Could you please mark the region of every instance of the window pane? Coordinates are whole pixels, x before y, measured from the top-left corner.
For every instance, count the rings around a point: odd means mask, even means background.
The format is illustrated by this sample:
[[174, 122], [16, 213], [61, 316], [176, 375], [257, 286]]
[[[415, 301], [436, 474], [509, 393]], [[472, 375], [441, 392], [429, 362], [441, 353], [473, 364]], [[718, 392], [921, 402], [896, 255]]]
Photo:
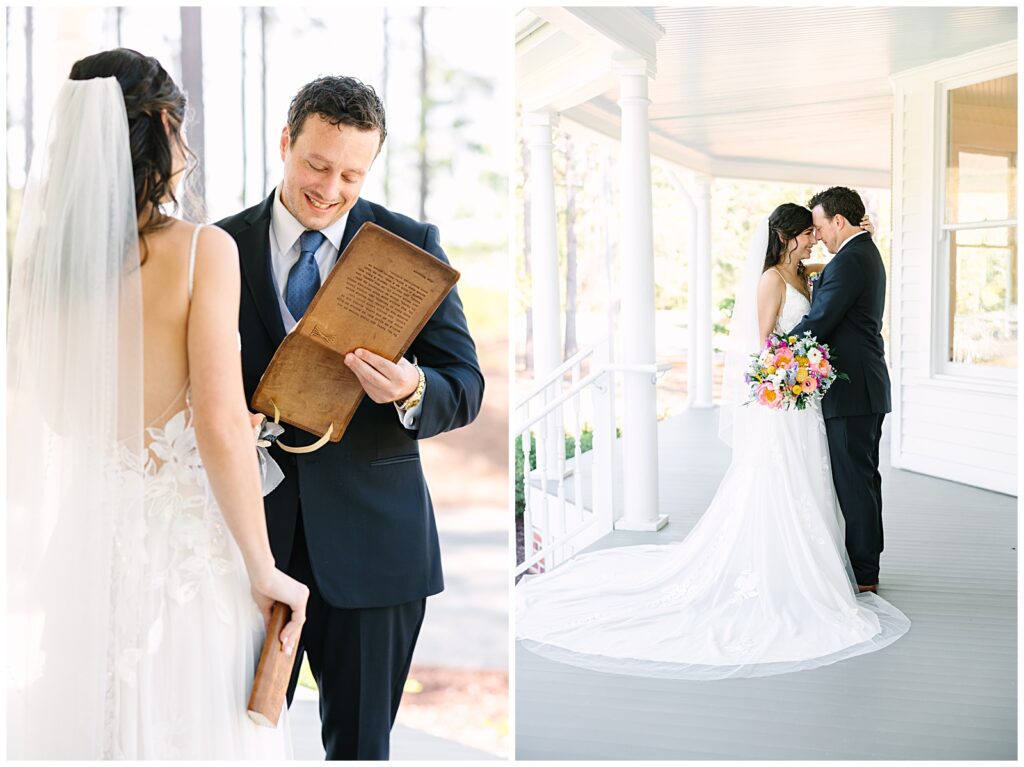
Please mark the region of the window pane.
[[1016, 228], [999, 228], [959, 231], [951, 234], [951, 248], [950, 345], [948, 359], [955, 362], [1010, 367], [1017, 365], [1017, 261]]
[[1017, 74], [950, 90], [949, 97], [946, 208], [946, 223], [965, 223], [1003, 220], [1015, 217], [1015, 191], [1017, 162]]

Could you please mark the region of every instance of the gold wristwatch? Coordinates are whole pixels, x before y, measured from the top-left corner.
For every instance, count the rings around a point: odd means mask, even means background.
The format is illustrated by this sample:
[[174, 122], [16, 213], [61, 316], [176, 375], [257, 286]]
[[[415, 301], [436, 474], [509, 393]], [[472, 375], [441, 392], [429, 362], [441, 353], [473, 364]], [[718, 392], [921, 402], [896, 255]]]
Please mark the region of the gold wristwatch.
[[419, 381], [417, 386], [413, 393], [405, 400], [398, 404], [399, 411], [406, 412], [416, 407], [421, 402], [425, 389], [426, 378], [423, 370], [417, 365], [417, 369], [419, 376]]

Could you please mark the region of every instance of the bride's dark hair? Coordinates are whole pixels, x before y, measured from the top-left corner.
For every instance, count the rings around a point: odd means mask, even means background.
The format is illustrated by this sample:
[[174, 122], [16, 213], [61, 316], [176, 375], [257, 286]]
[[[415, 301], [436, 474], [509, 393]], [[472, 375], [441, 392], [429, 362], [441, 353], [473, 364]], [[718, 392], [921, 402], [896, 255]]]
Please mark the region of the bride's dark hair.
[[[182, 140], [182, 129], [186, 116], [186, 97], [157, 59], [126, 48], [117, 48], [92, 55], [75, 62], [68, 77], [74, 81], [108, 77], [116, 78], [123, 92], [128, 122], [130, 148], [134, 179], [136, 212], [140, 218], [139, 235], [145, 260], [145, 235], [169, 224], [171, 219], [160, 210], [161, 201], [170, 198], [176, 211], [179, 202], [175, 196], [172, 181], [173, 157], [171, 140], [184, 151], [187, 163], [184, 173], [188, 177], [197, 164], [195, 155]], [[166, 111], [171, 135], [165, 130], [161, 116]]]
[[[813, 221], [811, 211], [804, 207], [793, 203], [784, 203], [776, 208], [769, 216], [769, 234], [766, 254], [762, 272], [766, 271], [780, 263], [784, 255], [789, 253], [791, 249], [790, 245], [800, 234], [813, 225]], [[802, 263], [798, 263], [797, 274], [802, 278], [806, 276], [806, 271]]]

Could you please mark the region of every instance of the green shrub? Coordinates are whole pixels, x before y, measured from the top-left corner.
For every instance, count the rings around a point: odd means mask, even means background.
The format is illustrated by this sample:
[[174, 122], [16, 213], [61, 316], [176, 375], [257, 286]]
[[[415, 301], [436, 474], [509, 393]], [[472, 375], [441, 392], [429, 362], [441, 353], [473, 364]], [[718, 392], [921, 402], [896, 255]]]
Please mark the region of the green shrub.
[[[525, 459], [522, 443], [522, 435], [516, 437], [514, 449], [515, 461], [515, 513], [517, 517], [521, 516], [525, 509], [524, 463]], [[593, 430], [589, 424], [584, 424], [580, 436], [580, 453], [591, 451], [593, 447]], [[565, 456], [568, 460], [575, 455], [576, 441], [572, 434], [565, 433]], [[531, 471], [536, 469], [536, 436], [530, 432], [530, 467]], [[621, 430], [617, 429], [617, 436], [621, 436]]]

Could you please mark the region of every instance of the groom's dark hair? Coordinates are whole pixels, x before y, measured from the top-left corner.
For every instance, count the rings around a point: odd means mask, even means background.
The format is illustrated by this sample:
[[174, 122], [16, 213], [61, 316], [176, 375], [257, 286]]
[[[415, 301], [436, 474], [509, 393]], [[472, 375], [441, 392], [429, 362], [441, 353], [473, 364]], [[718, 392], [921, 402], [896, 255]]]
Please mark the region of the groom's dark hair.
[[842, 215], [850, 225], [857, 227], [865, 216], [865, 206], [857, 192], [849, 188], [836, 186], [815, 194], [808, 203], [808, 207], [812, 209], [818, 205], [821, 205], [826, 216], [830, 219], [836, 215]]
[[290, 140], [294, 141], [299, 134], [307, 117], [314, 114], [320, 115], [332, 125], [346, 124], [361, 130], [377, 130], [380, 135], [379, 149], [383, 144], [386, 134], [385, 112], [383, 104], [372, 87], [353, 77], [339, 76], [322, 76], [303, 86], [291, 101], [288, 114], [288, 125]]

